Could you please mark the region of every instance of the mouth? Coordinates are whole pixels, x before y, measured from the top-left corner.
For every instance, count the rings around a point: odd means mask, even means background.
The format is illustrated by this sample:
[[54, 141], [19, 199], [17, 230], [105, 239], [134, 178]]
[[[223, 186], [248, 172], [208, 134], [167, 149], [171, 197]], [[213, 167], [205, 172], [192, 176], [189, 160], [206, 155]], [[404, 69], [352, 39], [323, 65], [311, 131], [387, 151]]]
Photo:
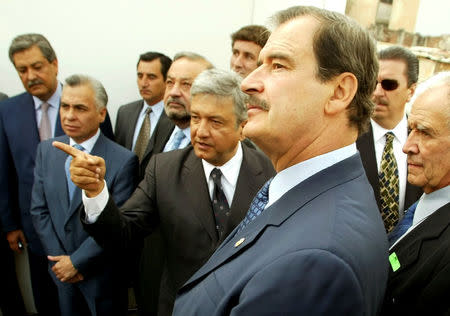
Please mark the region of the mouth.
[[195, 144], [199, 150], [200, 149], [205, 150], [212, 147], [213, 146], [204, 142], [201, 142], [196, 140], [195, 143]]

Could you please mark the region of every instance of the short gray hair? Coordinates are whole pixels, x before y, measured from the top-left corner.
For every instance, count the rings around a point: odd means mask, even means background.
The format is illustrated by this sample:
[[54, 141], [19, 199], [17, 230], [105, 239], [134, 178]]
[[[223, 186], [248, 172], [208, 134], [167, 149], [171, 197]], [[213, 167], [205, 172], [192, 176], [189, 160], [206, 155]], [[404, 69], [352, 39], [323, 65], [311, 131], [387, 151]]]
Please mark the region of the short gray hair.
[[214, 68], [213, 64], [210, 62], [203, 56], [197, 53], [184, 51], [185, 52], [179, 52], [174, 56], [173, 61], [174, 62], [179, 59], [184, 58], [185, 58], [192, 61], [197, 61], [205, 63], [207, 65], [206, 69], [210, 69]]
[[28, 49], [33, 46], [37, 46], [40, 50], [45, 58], [50, 62], [54, 61], [56, 59], [56, 55], [51, 45], [47, 39], [43, 35], [34, 33], [29, 33], [31, 34], [26, 34], [20, 35], [14, 38], [10, 46], [9, 51], [9, 58], [14, 65], [13, 55], [17, 53]]
[[108, 97], [106, 91], [101, 82], [96, 79], [86, 75], [80, 74], [74, 74], [65, 79], [66, 85], [70, 87], [75, 87], [85, 85], [89, 85], [93, 89], [94, 93], [94, 97], [97, 110], [102, 110], [100, 109], [105, 108], [108, 102]]
[[208, 69], [199, 74], [193, 83], [191, 89], [191, 99], [197, 95], [206, 94], [224, 98], [231, 98], [234, 105], [234, 111], [236, 116], [237, 126], [247, 119], [247, 110], [246, 103], [248, 96], [244, 93], [242, 91], [240, 87], [242, 78], [234, 72], [218, 69]]

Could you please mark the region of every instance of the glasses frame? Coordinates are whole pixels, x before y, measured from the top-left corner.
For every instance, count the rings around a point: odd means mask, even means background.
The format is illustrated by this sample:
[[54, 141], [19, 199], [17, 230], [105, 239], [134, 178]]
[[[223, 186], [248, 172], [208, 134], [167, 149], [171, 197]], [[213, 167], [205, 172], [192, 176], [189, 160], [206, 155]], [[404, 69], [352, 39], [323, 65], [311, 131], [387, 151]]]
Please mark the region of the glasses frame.
[[377, 81], [377, 84], [380, 83], [382, 88], [386, 91], [393, 91], [397, 89], [399, 85], [399, 83], [397, 80], [393, 79], [384, 79], [380, 81]]

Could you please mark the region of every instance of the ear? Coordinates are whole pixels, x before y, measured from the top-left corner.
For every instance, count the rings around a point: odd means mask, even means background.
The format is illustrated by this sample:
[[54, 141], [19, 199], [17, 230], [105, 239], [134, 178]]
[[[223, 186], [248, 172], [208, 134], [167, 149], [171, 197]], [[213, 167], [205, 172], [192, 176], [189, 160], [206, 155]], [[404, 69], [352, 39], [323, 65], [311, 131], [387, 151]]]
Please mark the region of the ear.
[[415, 90], [417, 86], [417, 85], [418, 84], [414, 83], [408, 88], [408, 92], [407, 101], [405, 102], [409, 102], [414, 94]]
[[56, 70], [56, 75], [58, 75], [58, 61], [56, 57], [51, 63], [55, 68]]
[[326, 104], [324, 109], [326, 114], [333, 115], [346, 110], [346, 109], [353, 99], [356, 93], [358, 87], [358, 83], [357, 79], [354, 74], [347, 72], [341, 74], [331, 81], [334, 83], [334, 89], [331, 96]]
[[240, 123], [238, 128], [239, 130], [240, 135], [239, 140], [242, 141], [246, 138], [243, 133], [243, 129], [247, 122], [247, 120], [244, 120], [244, 121]]
[[107, 111], [106, 107], [101, 108], [99, 111], [98, 110], [100, 117], [100, 123], [103, 123], [106, 117]]

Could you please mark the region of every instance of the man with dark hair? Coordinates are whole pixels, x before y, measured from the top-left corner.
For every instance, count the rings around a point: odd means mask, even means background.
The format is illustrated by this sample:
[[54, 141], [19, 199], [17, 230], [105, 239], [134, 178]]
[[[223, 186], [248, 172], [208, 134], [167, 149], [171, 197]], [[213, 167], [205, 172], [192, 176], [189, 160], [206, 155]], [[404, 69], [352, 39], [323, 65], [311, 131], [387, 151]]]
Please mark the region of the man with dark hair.
[[257, 25], [248, 25], [231, 34], [232, 46], [232, 54], [230, 62], [230, 68], [244, 78], [252, 71], [257, 68], [257, 64], [259, 53], [264, 46], [270, 34], [269, 30], [263, 26]]
[[277, 25], [259, 56], [260, 66], [242, 81], [242, 90], [250, 95], [247, 108], [248, 120], [243, 133], [268, 155], [277, 171], [276, 176], [265, 184], [255, 197], [245, 218], [220, 246], [205, 265], [196, 272], [179, 290], [174, 310], [175, 315], [376, 315], [382, 301], [387, 278], [387, 240], [382, 221], [355, 144], [359, 130], [363, 130], [368, 122], [372, 104], [370, 100], [378, 68], [374, 41], [366, 30], [341, 14], [312, 7], [294, 7], [280, 12], [274, 17]]
[[[56, 290], [47, 272], [47, 259], [31, 221], [30, 212], [30, 202], [36, 151], [38, 145], [41, 140], [63, 135], [59, 114], [60, 98], [62, 87], [57, 78], [58, 72], [58, 60], [54, 51], [48, 40], [40, 34], [22, 34], [13, 39], [9, 49], [9, 57], [22, 82], [26, 92], [10, 98], [2, 102], [0, 108], [0, 216], [2, 225], [11, 249], [19, 253], [27, 246], [30, 264], [31, 280], [36, 308], [40, 314], [47, 315], [59, 313], [57, 303], [53, 302]], [[113, 139], [111, 124], [108, 115], [101, 127], [104, 134]]]
[[[49, 260], [49, 272], [58, 289], [58, 297], [61, 314], [65, 316], [81, 316], [88, 315], [105, 316], [126, 314], [126, 287], [124, 283], [122, 261], [120, 251], [107, 253], [85, 232], [79, 220], [79, 207], [82, 203], [81, 192], [70, 180], [71, 172], [69, 168], [70, 158], [52, 146], [52, 140], [47, 140], [40, 143], [37, 150], [35, 174], [30, 213], [36, 230]], [[99, 126], [106, 116], [107, 94], [102, 84], [97, 80], [85, 75], [72, 75], [66, 79], [61, 98], [60, 113], [62, 127], [66, 135], [54, 139], [103, 158], [110, 172], [105, 180], [109, 190], [117, 203], [121, 205], [129, 198], [137, 183], [138, 161], [135, 155], [121, 146], [105, 137], [100, 131]]]
[[375, 195], [387, 232], [391, 231], [403, 214], [403, 210], [407, 208], [418, 199], [422, 192], [420, 188], [407, 182], [407, 171], [406, 156], [402, 151], [402, 147], [407, 138], [407, 120], [405, 112], [405, 105], [413, 96], [418, 78], [419, 66], [418, 58], [409, 50], [400, 46], [392, 46], [382, 50], [378, 54], [380, 67], [377, 78], [377, 84], [372, 97], [375, 107], [368, 132], [360, 136], [357, 143], [366, 173]]
[[169, 57], [157, 52], [147, 52], [139, 56], [139, 60], [137, 64], [137, 85], [142, 99], [122, 106], [118, 110], [115, 128], [116, 141], [127, 149], [132, 150], [137, 154], [140, 162], [140, 180], [144, 175], [145, 169], [150, 159], [151, 155], [159, 151], [154, 151], [154, 144], [158, 142], [157, 138], [162, 139], [166, 138], [171, 131], [173, 127], [169, 119], [164, 112], [164, 108], [163, 99], [165, 91], [165, 83], [168, 69], [170, 68], [172, 61]]

